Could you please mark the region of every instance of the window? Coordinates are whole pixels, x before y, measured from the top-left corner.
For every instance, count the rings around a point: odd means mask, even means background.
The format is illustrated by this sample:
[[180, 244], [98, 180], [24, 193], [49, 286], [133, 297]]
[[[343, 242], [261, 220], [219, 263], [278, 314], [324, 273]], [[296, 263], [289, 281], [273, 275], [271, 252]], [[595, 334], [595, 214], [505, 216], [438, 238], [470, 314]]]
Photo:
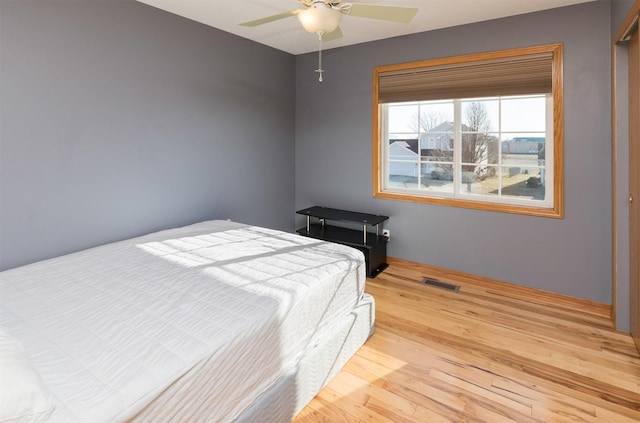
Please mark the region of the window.
[[378, 67], [374, 69], [374, 102], [373, 181], [374, 197], [552, 217], [562, 217], [562, 137], [562, 44], [540, 46]]

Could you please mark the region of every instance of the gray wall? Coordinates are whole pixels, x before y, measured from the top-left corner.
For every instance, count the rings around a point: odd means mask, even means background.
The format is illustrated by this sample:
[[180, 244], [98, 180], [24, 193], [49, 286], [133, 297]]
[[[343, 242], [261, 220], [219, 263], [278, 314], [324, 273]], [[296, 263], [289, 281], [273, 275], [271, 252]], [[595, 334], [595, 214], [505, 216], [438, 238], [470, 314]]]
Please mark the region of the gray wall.
[[288, 230], [293, 230], [294, 188], [293, 182], [295, 61], [293, 56], [130, 0], [122, 1], [21, 1], [0, 1], [1, 68], [0, 197], [0, 270], [159, 229], [214, 218], [222, 218]]
[[[393, 231], [388, 253], [392, 256], [610, 304], [612, 299], [611, 182], [611, 127], [610, 2], [594, 2], [575, 6], [401, 37], [327, 51], [324, 55], [325, 81], [319, 85], [314, 74], [317, 58], [315, 54], [296, 56], [296, 208], [315, 204], [389, 215], [387, 227]], [[565, 156], [565, 218], [560, 220], [372, 198], [371, 161], [372, 67], [379, 65], [542, 44], [564, 42]]]
[[600, 1], [607, 1], [611, 3], [611, 20], [612, 24], [611, 29], [611, 37], [613, 38], [621, 25], [633, 6], [636, 0], [597, 0]]

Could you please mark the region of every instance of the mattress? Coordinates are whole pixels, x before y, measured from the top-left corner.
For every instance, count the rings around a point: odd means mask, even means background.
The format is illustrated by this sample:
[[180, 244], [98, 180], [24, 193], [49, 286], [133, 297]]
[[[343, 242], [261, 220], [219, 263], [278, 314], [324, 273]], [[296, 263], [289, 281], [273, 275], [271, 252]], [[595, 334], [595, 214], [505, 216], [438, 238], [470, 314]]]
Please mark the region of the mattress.
[[342, 322], [363, 302], [366, 270], [362, 253], [352, 248], [274, 230], [225, 221], [209, 221], [181, 228], [168, 230], [5, 271], [0, 274], [0, 322], [22, 345], [57, 402], [49, 421], [119, 421], [163, 415], [163, 420], [186, 421], [191, 417], [206, 415], [208, 421], [233, 421], [273, 387], [285, 380], [336, 322]]
[[304, 355], [293, 371], [280, 381], [240, 416], [236, 423], [263, 423], [276, 422], [280, 423], [291, 421], [304, 407], [338, 372], [373, 333], [375, 322], [375, 304], [373, 298], [366, 293], [358, 306], [352, 310], [350, 314], [326, 331], [318, 336], [318, 341], [310, 351]]

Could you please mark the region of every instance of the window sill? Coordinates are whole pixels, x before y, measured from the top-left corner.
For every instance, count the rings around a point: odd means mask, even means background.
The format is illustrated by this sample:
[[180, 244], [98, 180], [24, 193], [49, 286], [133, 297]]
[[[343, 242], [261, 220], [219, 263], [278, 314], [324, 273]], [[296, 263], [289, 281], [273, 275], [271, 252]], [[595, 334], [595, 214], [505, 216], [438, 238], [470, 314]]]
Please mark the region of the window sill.
[[[457, 198], [452, 198], [430, 197], [423, 195], [403, 194], [387, 192], [374, 191], [373, 198], [422, 203], [471, 209], [525, 215], [541, 217], [556, 218], [560, 219], [564, 218], [564, 212], [563, 208], [558, 206], [549, 208], [541, 207], [522, 206], [510, 204], [503, 204], [490, 202], [474, 201]], [[561, 204], [558, 200], [554, 204]]]

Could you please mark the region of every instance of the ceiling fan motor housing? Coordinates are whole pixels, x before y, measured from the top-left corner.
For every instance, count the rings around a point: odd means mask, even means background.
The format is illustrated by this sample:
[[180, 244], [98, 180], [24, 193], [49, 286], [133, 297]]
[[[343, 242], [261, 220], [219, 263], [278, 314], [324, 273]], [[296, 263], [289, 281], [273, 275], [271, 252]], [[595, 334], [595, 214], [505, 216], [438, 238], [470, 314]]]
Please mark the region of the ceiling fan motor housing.
[[342, 13], [321, 1], [316, 1], [311, 6], [297, 14], [298, 19], [306, 31], [316, 34], [327, 34], [336, 30], [342, 19]]

